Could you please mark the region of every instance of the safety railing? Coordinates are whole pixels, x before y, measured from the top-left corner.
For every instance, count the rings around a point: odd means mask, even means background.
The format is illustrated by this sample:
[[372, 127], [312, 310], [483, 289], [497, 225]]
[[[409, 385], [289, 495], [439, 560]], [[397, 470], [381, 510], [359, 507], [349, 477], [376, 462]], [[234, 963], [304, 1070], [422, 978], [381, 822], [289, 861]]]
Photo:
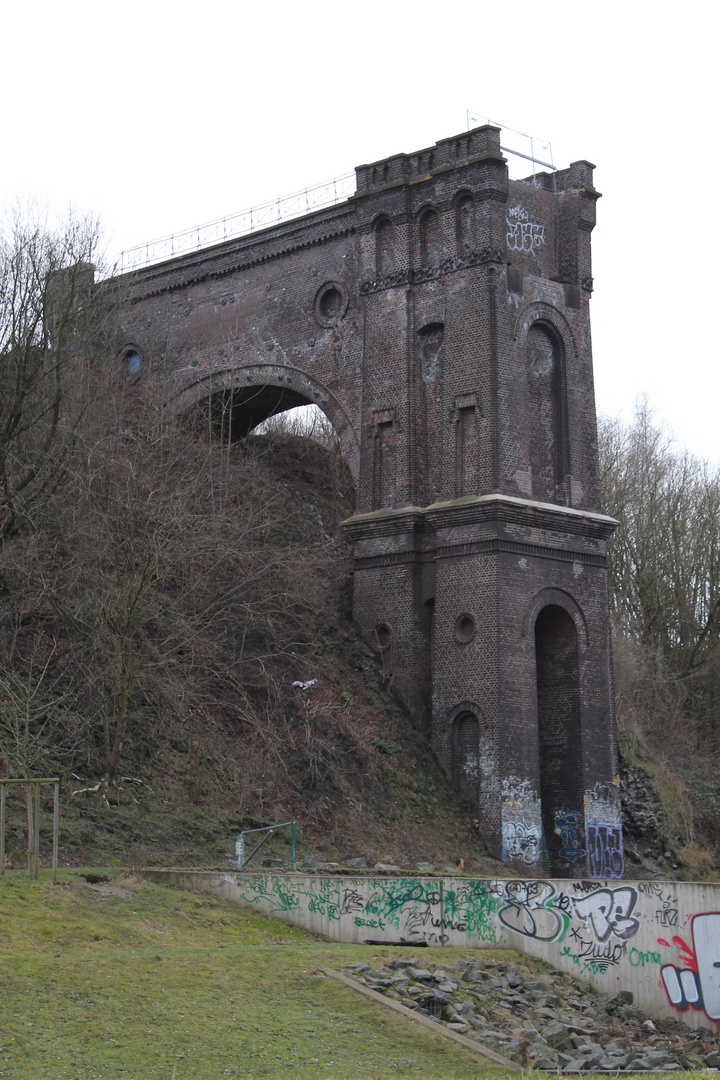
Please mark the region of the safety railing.
[[[296, 821], [292, 821], [271, 826], [245, 830], [238, 835], [236, 845], [237, 867], [241, 869], [245, 867], [270, 836], [279, 829], [291, 827], [291, 850], [292, 870], [297, 870]], [[265, 833], [263, 837], [249, 855], [245, 855], [245, 837], [254, 833]]]
[[343, 201], [355, 193], [355, 173], [352, 172], [217, 220], [141, 244], [121, 252], [119, 259], [119, 272], [124, 273], [251, 233], [285, 221], [304, 216], [314, 211]]
[[[515, 158], [531, 163], [533, 177], [534, 181], [537, 173], [536, 165], [542, 166], [543, 170], [548, 169], [552, 174], [557, 171], [553, 158], [552, 144], [549, 140], [541, 139], [535, 136], [526, 134], [469, 109], [466, 112], [468, 130], [482, 124], [490, 124], [501, 129], [501, 150]], [[525, 175], [511, 178], [516, 179], [528, 179]], [[520, 170], [527, 175], [527, 165]]]

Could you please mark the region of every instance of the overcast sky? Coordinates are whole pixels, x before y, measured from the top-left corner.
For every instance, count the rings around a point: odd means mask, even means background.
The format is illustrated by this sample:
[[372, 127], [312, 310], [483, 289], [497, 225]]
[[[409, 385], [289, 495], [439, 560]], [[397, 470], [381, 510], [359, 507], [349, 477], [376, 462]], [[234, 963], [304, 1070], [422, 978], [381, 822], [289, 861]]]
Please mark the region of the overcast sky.
[[25, 1], [3, 14], [2, 94], [4, 163], [0, 173], [0, 203], [30, 196], [60, 215], [69, 207], [101, 217], [111, 258], [136, 243], [228, 215], [399, 151], [413, 151], [465, 129], [467, 108], [552, 142], [556, 165], [584, 158], [596, 163], [596, 186], [602, 193], [593, 240], [595, 290], [592, 307], [597, 409], [630, 417], [636, 397], [643, 392], [682, 444], [720, 464], [718, 340], [710, 334], [715, 303], [713, 271], [718, 166], [716, 8], [692, 1], [679, 5], [637, 2], [593, 4], [484, 3], [455, 0], [425, 5], [396, 0], [333, 4], [212, 2], [188, 5], [162, 0], [116, 4]]

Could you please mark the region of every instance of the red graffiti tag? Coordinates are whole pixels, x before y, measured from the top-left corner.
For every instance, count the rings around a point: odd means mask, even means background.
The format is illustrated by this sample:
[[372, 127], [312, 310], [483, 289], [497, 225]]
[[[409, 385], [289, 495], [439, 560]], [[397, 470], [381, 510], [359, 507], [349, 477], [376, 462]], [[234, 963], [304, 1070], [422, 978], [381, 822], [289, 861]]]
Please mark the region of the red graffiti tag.
[[[678, 948], [680, 955], [679, 959], [682, 964], [697, 974], [697, 963], [694, 949], [690, 946], [679, 936], [674, 936], [672, 940], [674, 945]], [[670, 943], [665, 940], [660, 938], [656, 940], [658, 944], [670, 948]]]

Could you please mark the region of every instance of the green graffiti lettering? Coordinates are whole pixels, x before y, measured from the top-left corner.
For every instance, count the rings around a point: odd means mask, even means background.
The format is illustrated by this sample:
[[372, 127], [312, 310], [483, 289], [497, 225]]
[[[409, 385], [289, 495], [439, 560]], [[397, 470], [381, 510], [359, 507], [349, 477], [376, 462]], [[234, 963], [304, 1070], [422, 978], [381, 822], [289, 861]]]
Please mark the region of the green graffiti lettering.
[[660, 953], [651, 951], [643, 952], [634, 947], [630, 950], [629, 957], [630, 966], [636, 967], [640, 966], [643, 967], [647, 964], [660, 964], [662, 960]]

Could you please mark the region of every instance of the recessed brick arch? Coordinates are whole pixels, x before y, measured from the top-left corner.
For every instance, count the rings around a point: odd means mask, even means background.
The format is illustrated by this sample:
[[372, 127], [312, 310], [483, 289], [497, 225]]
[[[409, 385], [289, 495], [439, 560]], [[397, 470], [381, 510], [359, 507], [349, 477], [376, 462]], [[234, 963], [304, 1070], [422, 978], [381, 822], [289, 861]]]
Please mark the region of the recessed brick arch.
[[[306, 404], [316, 404], [327, 416], [336, 432], [356, 486], [359, 480], [360, 450], [357, 436], [342, 405], [328, 388], [299, 369], [281, 364], [262, 363], [217, 370], [204, 374], [185, 387], [171, 399], [169, 405], [174, 411], [182, 412], [209, 396], [233, 391], [248, 398], [262, 388], [274, 388], [277, 392], [277, 407], [268, 411], [260, 406], [257, 420], [251, 423], [252, 428], [268, 415]], [[238, 407], [243, 407], [241, 397]]]
[[553, 605], [563, 608], [570, 616], [575, 626], [578, 636], [578, 643], [581, 650], [585, 649], [590, 645], [587, 621], [583, 611], [573, 597], [566, 591], [551, 587], [540, 590], [532, 599], [526, 608], [523, 616], [522, 629], [522, 636], [527, 637], [529, 633], [533, 633], [537, 618], [543, 608]]
[[564, 875], [573, 873], [575, 861], [586, 854], [577, 841], [584, 834], [583, 781], [583, 735], [578, 637], [576, 625], [566, 607], [551, 603], [542, 607], [535, 621], [535, 642], [540, 794], [543, 831], [551, 873]]
[[513, 337], [519, 345], [523, 344], [531, 327], [534, 323], [541, 322], [547, 323], [559, 337], [563, 346], [566, 365], [575, 363], [577, 352], [572, 331], [567, 320], [561, 311], [553, 305], [543, 301], [534, 301], [526, 304], [520, 309], [515, 320]]

